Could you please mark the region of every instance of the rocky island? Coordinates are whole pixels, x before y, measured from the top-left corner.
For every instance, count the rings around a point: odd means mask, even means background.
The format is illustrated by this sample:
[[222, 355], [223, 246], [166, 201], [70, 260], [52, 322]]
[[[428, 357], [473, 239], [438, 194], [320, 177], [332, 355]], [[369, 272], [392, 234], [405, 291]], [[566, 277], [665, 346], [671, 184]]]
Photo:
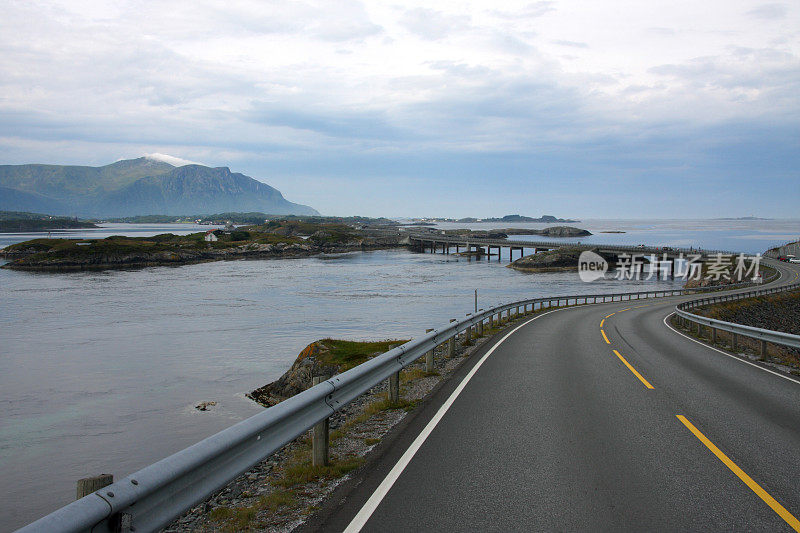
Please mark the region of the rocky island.
[[[513, 262], [508, 266], [513, 269], [525, 272], [551, 272], [577, 270], [580, 255], [586, 249], [575, 247], [563, 247], [556, 249], [547, 251], [523, 257]], [[597, 249], [590, 250], [602, 256], [612, 265], [616, 258], [607, 254], [599, 254]]]
[[113, 236], [103, 239], [35, 239], [9, 246], [3, 250], [3, 255], [12, 261], [1, 268], [35, 271], [69, 271], [114, 269], [166, 265], [176, 265], [232, 259], [302, 257], [326, 253], [339, 253], [362, 250], [401, 247], [400, 235], [385, 231], [364, 229], [333, 223], [312, 223], [299, 220], [279, 220], [260, 225], [246, 226], [227, 230], [212, 230], [180, 236], [167, 233], [151, 237], [133, 237]]
[[548, 237], [567, 238], [587, 236], [591, 236], [592, 233], [584, 229], [568, 226], [551, 226], [543, 229], [513, 228], [507, 228], [492, 230], [475, 230], [465, 229], [445, 230], [444, 235], [451, 235], [466, 236], [479, 238], [502, 239], [512, 235], [535, 235]]

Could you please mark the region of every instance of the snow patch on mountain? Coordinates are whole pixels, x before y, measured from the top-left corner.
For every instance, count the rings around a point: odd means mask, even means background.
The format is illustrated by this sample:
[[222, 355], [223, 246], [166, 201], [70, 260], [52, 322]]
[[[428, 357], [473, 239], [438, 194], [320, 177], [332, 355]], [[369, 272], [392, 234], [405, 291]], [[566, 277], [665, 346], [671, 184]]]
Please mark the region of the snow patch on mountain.
[[188, 165], [197, 165], [208, 166], [201, 163], [192, 161], [169, 155], [165, 154], [157, 153], [153, 153], [151, 154], [145, 154], [144, 157], [151, 160], [163, 162], [171, 165], [177, 167]]

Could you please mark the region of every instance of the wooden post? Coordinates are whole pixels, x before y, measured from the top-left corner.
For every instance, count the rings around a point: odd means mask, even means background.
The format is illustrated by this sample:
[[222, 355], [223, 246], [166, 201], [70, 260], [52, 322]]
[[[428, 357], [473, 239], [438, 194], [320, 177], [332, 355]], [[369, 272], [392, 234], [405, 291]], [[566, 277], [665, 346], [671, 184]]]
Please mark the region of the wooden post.
[[394, 404], [398, 403], [400, 398], [399, 383], [399, 372], [389, 375], [388, 382], [389, 387], [388, 390], [388, 398], [389, 402]]
[[[312, 462], [313, 466], [327, 466], [329, 463], [329, 418], [326, 418], [319, 422], [313, 427], [312, 440]], [[327, 380], [328, 376], [314, 376], [312, 379], [312, 386], [317, 385]]]
[[732, 333], [732, 350], [735, 351], [737, 350], [738, 346], [738, 334], [734, 333]]
[[712, 344], [716, 344], [717, 340], [717, 328], [712, 327], [711, 330], [711, 340]]
[[767, 341], [761, 339], [760, 344], [760, 355], [762, 360], [766, 359], [767, 353]]
[[[448, 342], [448, 358], [453, 358], [455, 355], [455, 335], [451, 337], [450, 338]], [[450, 319], [450, 322], [456, 322], [456, 319]]]
[[[434, 371], [434, 349], [430, 349], [426, 354], [426, 372], [431, 373]], [[432, 329], [426, 329], [426, 334], [434, 330]]]
[[113, 483], [113, 474], [102, 474], [98, 476], [79, 479], [77, 483], [76, 499], [80, 499], [100, 489]]

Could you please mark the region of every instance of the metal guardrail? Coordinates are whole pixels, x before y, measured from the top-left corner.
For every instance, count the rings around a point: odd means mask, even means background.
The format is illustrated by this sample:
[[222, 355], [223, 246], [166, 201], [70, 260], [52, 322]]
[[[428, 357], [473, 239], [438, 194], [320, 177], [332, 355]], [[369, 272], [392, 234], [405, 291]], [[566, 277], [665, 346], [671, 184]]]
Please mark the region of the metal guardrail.
[[203, 501], [238, 476], [381, 382], [408, 366], [429, 351], [473, 327], [503, 313], [524, 308], [525, 313], [566, 306], [693, 294], [702, 289], [674, 289], [624, 293], [557, 296], [522, 300], [478, 312], [395, 348], [315, 386], [168, 457], [125, 477], [22, 528], [18, 532], [112, 532], [125, 531], [148, 532], [160, 529], [195, 505]]
[[676, 306], [676, 314], [683, 319], [700, 326], [704, 326], [761, 341], [794, 348], [800, 348], [800, 336], [783, 332], [754, 327], [710, 318], [688, 312], [687, 309], [693, 309], [713, 304], [796, 290], [800, 290], [800, 283], [777, 287], [773, 287], [733, 294], [727, 294], [685, 302]]

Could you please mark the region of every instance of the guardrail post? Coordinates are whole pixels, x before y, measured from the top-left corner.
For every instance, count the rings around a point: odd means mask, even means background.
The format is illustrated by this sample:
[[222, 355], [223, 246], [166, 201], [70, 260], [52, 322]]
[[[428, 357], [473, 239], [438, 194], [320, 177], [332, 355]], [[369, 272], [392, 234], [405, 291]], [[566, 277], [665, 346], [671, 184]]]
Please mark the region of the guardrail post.
[[398, 403], [400, 399], [399, 382], [399, 372], [389, 375], [388, 382], [388, 398], [389, 402], [394, 404]]
[[736, 333], [732, 333], [732, 350], [735, 351], [737, 350], [738, 346], [738, 334]]
[[711, 340], [712, 344], [716, 344], [717, 340], [717, 328], [712, 327], [711, 330]]
[[[327, 466], [329, 463], [329, 418], [325, 418], [313, 427], [312, 438], [312, 466]], [[314, 376], [312, 379], [312, 386], [317, 385], [327, 380], [328, 376]]]
[[762, 360], [766, 359], [767, 353], [767, 341], [765, 340], [761, 340], [760, 343], [760, 356]]
[[[455, 349], [456, 335], [454, 334], [448, 341], [448, 358], [453, 358], [455, 355]], [[450, 319], [450, 322], [456, 322], [456, 319]]]
[[477, 337], [482, 337], [483, 335], [483, 318], [477, 325]]
[[100, 489], [113, 483], [113, 474], [102, 474], [98, 476], [79, 479], [77, 483], [76, 499], [80, 499]]
[[[434, 369], [434, 349], [430, 349], [426, 354], [426, 373], [432, 373]], [[426, 329], [426, 334], [434, 330], [432, 329], [428, 328], [430, 329]]]

